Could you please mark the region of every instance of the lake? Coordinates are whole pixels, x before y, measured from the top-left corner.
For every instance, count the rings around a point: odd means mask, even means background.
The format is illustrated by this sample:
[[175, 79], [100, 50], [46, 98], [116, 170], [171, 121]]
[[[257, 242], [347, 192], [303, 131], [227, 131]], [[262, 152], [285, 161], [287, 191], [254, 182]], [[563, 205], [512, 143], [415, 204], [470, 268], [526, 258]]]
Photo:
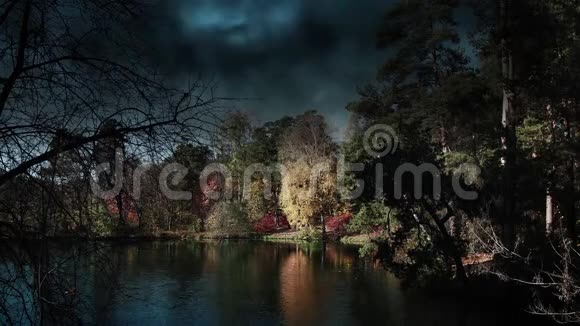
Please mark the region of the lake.
[[[376, 264], [359, 257], [357, 248], [338, 244], [327, 244], [324, 250], [321, 244], [283, 244], [254, 241], [228, 241], [203, 243], [190, 241], [158, 241], [160, 242], [108, 243], [94, 252], [85, 250], [76, 263], [69, 263], [61, 272], [70, 272], [78, 276], [68, 296], [78, 297], [78, 311], [84, 323], [104, 325], [303, 325], [447, 325], [508, 325], [518, 318], [518, 314], [508, 315], [498, 306], [497, 310], [482, 307], [470, 302], [458, 302], [423, 293], [417, 290], [402, 290], [398, 280]], [[59, 245], [61, 252], [79, 250], [79, 246]]]

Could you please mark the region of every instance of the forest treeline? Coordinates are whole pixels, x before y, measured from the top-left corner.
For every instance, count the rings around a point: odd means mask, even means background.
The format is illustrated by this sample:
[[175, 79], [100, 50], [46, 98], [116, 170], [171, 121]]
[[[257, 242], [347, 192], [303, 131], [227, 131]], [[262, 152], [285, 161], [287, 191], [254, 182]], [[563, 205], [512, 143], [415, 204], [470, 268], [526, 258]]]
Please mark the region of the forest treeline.
[[[71, 19], [60, 18], [79, 14], [48, 1], [7, 1], [0, 6], [1, 47], [0, 95], [0, 229], [3, 236], [20, 239], [65, 236], [93, 237], [180, 231], [251, 232], [266, 218], [298, 230], [306, 238], [322, 238], [330, 223], [335, 234], [366, 234], [370, 240], [360, 251], [381, 260], [385, 266], [412, 285], [436, 279], [451, 279], [464, 284], [483, 275], [520, 284], [534, 293], [530, 311], [566, 322], [580, 321], [578, 302], [578, 189], [579, 117], [580, 2], [575, 0], [493, 0], [475, 1], [440, 0], [407, 0], [388, 5], [375, 41], [385, 58], [374, 79], [358, 89], [359, 97], [346, 107], [350, 115], [344, 136], [333, 138], [323, 116], [313, 111], [259, 125], [242, 111], [224, 112], [210, 86], [195, 80], [182, 90], [136, 61], [140, 45], [121, 33], [107, 33], [109, 28], [123, 30], [123, 19], [139, 12], [139, 5], [102, 1], [71, 1], [91, 17], [83, 28], [71, 28]], [[166, 165], [176, 163], [188, 168], [188, 175], [170, 188], [193, 192], [190, 200], [171, 200], [159, 190], [159, 177]], [[386, 155], [372, 155], [365, 149], [368, 129], [378, 125], [391, 127], [397, 137], [397, 148]], [[416, 181], [409, 175], [400, 180], [395, 177], [401, 164], [436, 166], [442, 186], [436, 197], [433, 191], [433, 175], [423, 174], [421, 196], [415, 196]], [[223, 164], [231, 175], [231, 196], [210, 199], [201, 188], [223, 191], [228, 178], [215, 173], [204, 186], [199, 179], [208, 164]], [[93, 179], [104, 188], [113, 186], [117, 176], [125, 177], [121, 189], [109, 199], [95, 197], [90, 186]], [[244, 183], [244, 172], [254, 163], [281, 167], [268, 179], [258, 172]], [[97, 165], [112, 163], [117, 152], [122, 153], [121, 169], [94, 174]], [[477, 198], [464, 198], [455, 192], [458, 175], [462, 188], [477, 192]], [[348, 199], [343, 192], [357, 190], [357, 179], [366, 183], [359, 197]], [[95, 44], [119, 44], [124, 50], [95, 51]], [[342, 161], [363, 165], [341, 176]], [[402, 196], [393, 196], [396, 183], [401, 181]], [[459, 15], [471, 24], [458, 24]], [[466, 163], [477, 169], [460, 170]], [[47, 265], [34, 272], [46, 274]], [[264, 197], [264, 187], [273, 191]]]

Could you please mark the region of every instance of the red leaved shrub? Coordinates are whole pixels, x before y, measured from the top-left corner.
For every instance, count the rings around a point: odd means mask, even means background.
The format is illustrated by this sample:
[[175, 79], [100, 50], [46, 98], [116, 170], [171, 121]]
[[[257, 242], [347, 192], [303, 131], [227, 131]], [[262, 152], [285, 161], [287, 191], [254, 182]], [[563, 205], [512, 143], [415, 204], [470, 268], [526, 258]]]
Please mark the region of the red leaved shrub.
[[[126, 223], [133, 226], [138, 224], [139, 218], [136, 207], [136, 203], [134, 198], [130, 195], [123, 191], [120, 194], [121, 204], [124, 218], [126, 218]], [[108, 213], [114, 216], [119, 216], [119, 202], [118, 204], [119, 197], [115, 197], [104, 200], [105, 202]]]
[[340, 215], [334, 216], [327, 218], [325, 224], [326, 228], [326, 232], [337, 235], [342, 235], [346, 234], [346, 226], [352, 217], [352, 214], [348, 213], [345, 213]]
[[[207, 218], [212, 208], [217, 201], [217, 200], [209, 198], [202, 190], [203, 189], [199, 189], [194, 192], [192, 200], [192, 213], [198, 217], [205, 221]], [[222, 192], [225, 185], [225, 180], [221, 174], [217, 173], [213, 173], [208, 176], [206, 183], [206, 187], [207, 191], [218, 192], [218, 193]]]
[[254, 232], [265, 233], [272, 233], [278, 230], [283, 229], [289, 229], [290, 227], [289, 223], [286, 217], [282, 215], [278, 215], [278, 227], [276, 227], [276, 221], [274, 213], [267, 213], [263, 218], [254, 223], [253, 228]]

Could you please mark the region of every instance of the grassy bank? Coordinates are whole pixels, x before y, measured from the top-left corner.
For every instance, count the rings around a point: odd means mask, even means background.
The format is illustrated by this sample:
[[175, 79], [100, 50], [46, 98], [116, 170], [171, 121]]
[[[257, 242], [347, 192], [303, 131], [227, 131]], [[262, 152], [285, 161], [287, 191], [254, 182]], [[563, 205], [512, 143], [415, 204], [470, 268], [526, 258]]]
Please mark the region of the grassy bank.
[[363, 245], [368, 244], [371, 242], [372, 238], [367, 234], [359, 234], [357, 235], [350, 235], [340, 238], [340, 242], [345, 244], [356, 245]]
[[[206, 240], [256, 240], [272, 242], [291, 243], [320, 242], [322, 239], [320, 233], [316, 233], [290, 230], [276, 233], [261, 233], [246, 231], [218, 231], [198, 232], [181, 230], [171, 231], [125, 233], [119, 233], [104, 235], [82, 234], [62, 234], [44, 237], [44, 239], [53, 240], [86, 240], [109, 241], [145, 241], [168, 240], [193, 240], [197, 241]], [[327, 242], [339, 242], [352, 245], [363, 245], [371, 241], [369, 235], [353, 235], [343, 237], [339, 239], [328, 237]], [[28, 233], [24, 238], [28, 240], [39, 240], [42, 238]], [[6, 238], [6, 240], [18, 240], [23, 238]]]

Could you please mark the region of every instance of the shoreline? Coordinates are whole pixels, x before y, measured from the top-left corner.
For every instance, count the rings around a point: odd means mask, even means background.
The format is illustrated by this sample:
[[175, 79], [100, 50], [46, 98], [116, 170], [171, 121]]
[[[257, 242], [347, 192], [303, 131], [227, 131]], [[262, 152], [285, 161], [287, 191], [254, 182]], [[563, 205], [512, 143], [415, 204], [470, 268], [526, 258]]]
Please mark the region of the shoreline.
[[[42, 240], [57, 241], [87, 241], [161, 241], [184, 240], [202, 241], [213, 240], [255, 240], [268, 242], [289, 243], [311, 243], [322, 242], [322, 239], [304, 239], [298, 231], [292, 231], [273, 233], [239, 232], [224, 232], [220, 231], [212, 232], [169, 231], [168, 231], [164, 231], [157, 234], [125, 234], [101, 236], [79, 235], [61, 235], [41, 237], [32, 237], [20, 238], [16, 237], [8, 238], [0, 238], [0, 241], [17, 241], [21, 240], [28, 241], [38, 241]], [[368, 242], [368, 237], [365, 235], [353, 235], [335, 239], [331, 238], [324, 240], [327, 242], [361, 246]], [[363, 237], [367, 241], [361, 240]]]

